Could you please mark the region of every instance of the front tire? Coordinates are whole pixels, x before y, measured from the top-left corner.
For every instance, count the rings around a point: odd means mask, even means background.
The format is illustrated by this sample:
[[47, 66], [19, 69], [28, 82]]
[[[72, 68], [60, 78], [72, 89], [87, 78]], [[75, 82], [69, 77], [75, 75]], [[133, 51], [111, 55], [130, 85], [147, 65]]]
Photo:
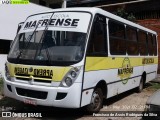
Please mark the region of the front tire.
[[91, 102], [87, 107], [87, 111], [90, 113], [95, 113], [99, 112], [102, 107], [103, 103], [103, 94], [102, 89], [98, 88], [96, 88], [93, 93], [92, 95]]

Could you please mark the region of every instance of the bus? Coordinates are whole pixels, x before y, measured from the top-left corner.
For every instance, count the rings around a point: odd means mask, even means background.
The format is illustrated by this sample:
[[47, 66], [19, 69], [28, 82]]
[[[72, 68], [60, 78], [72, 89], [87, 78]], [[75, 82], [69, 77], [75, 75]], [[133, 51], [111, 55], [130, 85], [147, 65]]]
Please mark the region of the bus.
[[146, 83], [156, 78], [157, 74], [158, 60], [157, 37], [157, 33], [151, 30], [112, 14], [99, 8], [67, 8], [63, 9], [56, 9], [50, 12], [41, 13], [32, 15], [27, 18], [16, 36], [8, 55], [5, 69], [4, 84], [4, 95], [28, 104], [66, 108], [77, 108], [84, 107], [91, 112], [97, 112], [103, 107], [103, 100], [119, 94], [134, 88], [141, 92], [145, 84]]

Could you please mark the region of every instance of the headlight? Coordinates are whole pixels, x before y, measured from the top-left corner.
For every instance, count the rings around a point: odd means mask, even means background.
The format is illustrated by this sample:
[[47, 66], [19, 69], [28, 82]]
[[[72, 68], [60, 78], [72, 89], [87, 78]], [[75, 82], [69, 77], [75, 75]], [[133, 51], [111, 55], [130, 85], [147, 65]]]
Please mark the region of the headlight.
[[78, 74], [74, 71], [71, 71], [71, 75], [74, 79], [77, 75]]
[[11, 79], [8, 68], [6, 62], [5, 64], [5, 75], [7, 79], [7, 80], [11, 80]]
[[72, 79], [69, 77], [68, 76], [65, 80], [65, 82], [67, 86], [71, 86], [72, 84]]
[[74, 82], [79, 74], [81, 67], [75, 67], [71, 69], [66, 75], [62, 81], [60, 85], [60, 87], [70, 87]]

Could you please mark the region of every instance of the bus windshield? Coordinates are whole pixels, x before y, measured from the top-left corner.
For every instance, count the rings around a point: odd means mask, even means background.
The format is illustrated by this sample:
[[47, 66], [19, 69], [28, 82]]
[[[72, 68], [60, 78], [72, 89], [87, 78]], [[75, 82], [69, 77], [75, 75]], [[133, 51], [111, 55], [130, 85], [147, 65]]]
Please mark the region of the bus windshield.
[[70, 65], [74, 64], [78, 62], [83, 58], [84, 54], [86, 39], [87, 31], [90, 19], [90, 14], [88, 13], [79, 13], [82, 14], [87, 15], [88, 20], [86, 24], [86, 20], [85, 22], [85, 26], [84, 28], [81, 24], [85, 21], [84, 20], [77, 17], [75, 12], [71, 13], [73, 12], [66, 13], [68, 12], [63, 12], [63, 14], [61, 13], [46, 14], [42, 17], [40, 18], [48, 17], [48, 21], [46, 18], [43, 21], [42, 19], [38, 20], [39, 16], [37, 17], [34, 16], [30, 18], [28, 18], [22, 27], [20, 31], [16, 37], [13, 44], [8, 56], [8, 61], [11, 62], [20, 64], [39, 65]]

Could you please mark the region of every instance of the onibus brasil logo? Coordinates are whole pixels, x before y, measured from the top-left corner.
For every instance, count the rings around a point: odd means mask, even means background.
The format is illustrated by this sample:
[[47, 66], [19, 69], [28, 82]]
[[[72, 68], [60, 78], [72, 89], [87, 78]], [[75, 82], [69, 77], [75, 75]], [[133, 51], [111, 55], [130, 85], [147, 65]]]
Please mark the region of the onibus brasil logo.
[[0, 0], [0, 4], [29, 4], [29, 0]]
[[118, 75], [122, 81], [123, 84], [126, 84], [127, 83], [129, 78], [130, 78], [133, 73], [133, 67], [131, 66], [129, 58], [124, 58], [122, 65], [122, 68], [119, 68], [118, 71]]

